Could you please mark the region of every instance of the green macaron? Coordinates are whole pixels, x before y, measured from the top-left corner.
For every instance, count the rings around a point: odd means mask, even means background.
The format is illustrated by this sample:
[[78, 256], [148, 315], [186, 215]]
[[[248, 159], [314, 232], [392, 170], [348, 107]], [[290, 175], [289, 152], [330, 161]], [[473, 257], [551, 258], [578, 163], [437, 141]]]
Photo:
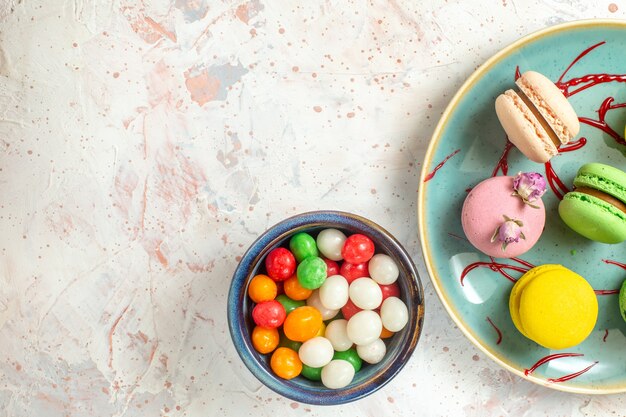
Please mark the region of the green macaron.
[[626, 173], [614, 167], [598, 163], [590, 163], [582, 166], [579, 170], [574, 180], [575, 190], [566, 194], [558, 207], [559, 214], [563, 221], [572, 229], [578, 233], [594, 241], [613, 244], [626, 240], [626, 212], [622, 211], [626, 203]]
[[626, 322], [626, 279], [622, 284], [621, 289], [619, 295], [619, 305], [622, 317]]

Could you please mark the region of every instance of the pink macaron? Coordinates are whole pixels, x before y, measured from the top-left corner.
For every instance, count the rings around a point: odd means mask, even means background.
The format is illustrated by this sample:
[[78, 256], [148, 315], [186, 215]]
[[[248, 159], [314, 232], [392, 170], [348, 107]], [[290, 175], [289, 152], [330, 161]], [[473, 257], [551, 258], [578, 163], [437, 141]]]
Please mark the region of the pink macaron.
[[465, 199], [462, 210], [462, 227], [467, 238], [478, 250], [490, 256], [502, 258], [509, 258], [519, 256], [531, 249], [539, 239], [543, 231], [545, 223], [545, 208], [541, 198], [546, 189], [545, 179], [539, 173], [520, 173], [517, 177], [509, 176], [492, 177], [481, 182], [472, 189]]
[[532, 71], [527, 71], [516, 80], [517, 90], [507, 90], [496, 99], [495, 107], [498, 118], [510, 141], [527, 157], [531, 160], [538, 163], [544, 163], [558, 153], [558, 147], [569, 142], [578, 134], [580, 127], [578, 118], [572, 106], [557, 86], [542, 74]]

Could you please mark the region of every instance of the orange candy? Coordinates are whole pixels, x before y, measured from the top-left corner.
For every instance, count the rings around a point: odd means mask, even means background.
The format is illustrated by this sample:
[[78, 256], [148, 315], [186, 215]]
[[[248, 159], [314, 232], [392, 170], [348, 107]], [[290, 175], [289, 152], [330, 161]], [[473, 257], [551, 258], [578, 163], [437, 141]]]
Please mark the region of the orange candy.
[[266, 328], [257, 326], [253, 329], [252, 336], [252, 342], [254, 347], [259, 353], [264, 354], [272, 352], [278, 345], [280, 339], [278, 330], [275, 328]]
[[315, 335], [314, 337], [319, 337], [317, 336], [323, 337], [325, 335], [326, 325], [326, 324], [322, 322], [322, 324], [319, 330]]
[[286, 295], [290, 298], [294, 300], [304, 300], [308, 298], [312, 294], [312, 290], [302, 287], [298, 281], [297, 276], [295, 275], [284, 281], [284, 291]]
[[390, 337], [394, 335], [394, 332], [392, 332], [387, 329], [383, 326], [380, 336], [381, 339], [385, 339]]
[[319, 332], [323, 322], [321, 313], [313, 307], [307, 306], [302, 306], [293, 310], [286, 318], [283, 325], [284, 332], [287, 338], [294, 341], [303, 342], [314, 337]]
[[302, 363], [298, 355], [294, 350], [284, 347], [280, 347], [274, 351], [271, 357], [270, 364], [271, 368], [276, 375], [284, 379], [291, 379], [299, 375], [302, 369]]
[[269, 277], [263, 274], [259, 274], [254, 277], [250, 282], [248, 289], [248, 294], [251, 299], [256, 303], [273, 300], [277, 295], [277, 287], [276, 282]]

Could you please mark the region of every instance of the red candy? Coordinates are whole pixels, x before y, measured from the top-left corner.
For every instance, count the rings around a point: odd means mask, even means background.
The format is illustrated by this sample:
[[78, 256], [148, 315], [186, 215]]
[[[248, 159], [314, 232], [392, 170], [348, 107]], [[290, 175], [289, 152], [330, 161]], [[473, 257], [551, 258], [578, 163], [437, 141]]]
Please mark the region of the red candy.
[[347, 262], [356, 264], [359, 263], [363, 263], [369, 261], [375, 253], [375, 247], [373, 241], [368, 237], [362, 234], [353, 234], [347, 238], [341, 252], [343, 259]]
[[327, 266], [327, 277], [340, 274], [339, 270], [340, 271], [338, 263], [332, 260], [326, 259], [327, 258], [322, 258], [326, 264]]
[[275, 300], [271, 300], [257, 304], [252, 311], [252, 318], [256, 325], [265, 328], [276, 328], [283, 324], [286, 317], [286, 313], [284, 308], [281, 303]]
[[394, 283], [386, 285], [383, 285], [379, 284], [380, 289], [381, 287], [382, 293], [382, 300], [384, 301], [386, 298], [391, 297], [400, 297], [400, 289], [396, 281]]
[[267, 273], [268, 276], [276, 281], [283, 281], [294, 275], [297, 266], [295, 258], [291, 252], [284, 248], [280, 247], [274, 249], [268, 253], [265, 262]]
[[339, 274], [343, 276], [347, 280], [349, 284], [353, 281], [358, 278], [365, 277], [369, 277], [368, 263], [363, 263], [353, 264], [348, 262], [344, 262], [341, 266]]
[[362, 311], [362, 309], [358, 307], [349, 299], [347, 303], [341, 309], [342, 314], [345, 319], [348, 320], [357, 313], [361, 311]]

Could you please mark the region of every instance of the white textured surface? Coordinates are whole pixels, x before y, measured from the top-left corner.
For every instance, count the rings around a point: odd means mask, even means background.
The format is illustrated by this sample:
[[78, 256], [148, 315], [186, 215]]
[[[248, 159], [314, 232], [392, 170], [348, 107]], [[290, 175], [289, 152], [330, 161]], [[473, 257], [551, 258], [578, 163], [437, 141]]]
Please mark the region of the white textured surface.
[[601, 1], [477, 1], [277, 1], [161, 0], [157, 1], [39, 0], [0, 0], [0, 414], [8, 416], [132, 416], [303, 415], [314, 416], [397, 415], [506, 416], [510, 415], [585, 416], [624, 415], [626, 396], [576, 396], [538, 387], [503, 370], [482, 355], [451, 323], [423, 273], [427, 299], [426, 325], [418, 349], [401, 374], [379, 392], [359, 402], [340, 407], [316, 408], [280, 398], [257, 382], [239, 360], [230, 341], [225, 320], [225, 300], [231, 275], [246, 246], [266, 227], [290, 215], [314, 209], [339, 209], [360, 213], [386, 227], [404, 243], [423, 272], [415, 216], [419, 169], [430, 135], [445, 105], [465, 78], [490, 55], [525, 33], [563, 21], [595, 17], [625, 17], [626, 4]]

